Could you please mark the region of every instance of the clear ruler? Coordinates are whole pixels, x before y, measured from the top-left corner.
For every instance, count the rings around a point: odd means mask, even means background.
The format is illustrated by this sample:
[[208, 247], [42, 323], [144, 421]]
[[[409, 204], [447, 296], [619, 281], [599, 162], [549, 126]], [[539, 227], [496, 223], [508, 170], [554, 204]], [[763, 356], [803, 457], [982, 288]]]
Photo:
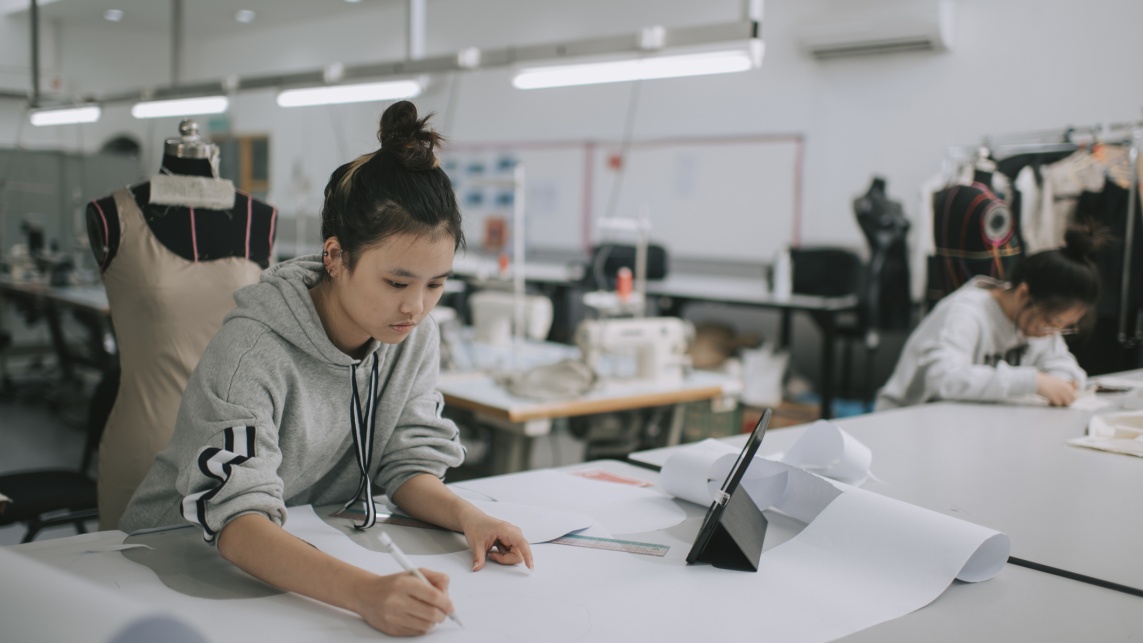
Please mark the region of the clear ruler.
[[669, 549], [669, 545], [596, 537], [572, 534], [568, 534], [548, 542], [559, 544], [616, 551], [661, 557], [665, 555]]

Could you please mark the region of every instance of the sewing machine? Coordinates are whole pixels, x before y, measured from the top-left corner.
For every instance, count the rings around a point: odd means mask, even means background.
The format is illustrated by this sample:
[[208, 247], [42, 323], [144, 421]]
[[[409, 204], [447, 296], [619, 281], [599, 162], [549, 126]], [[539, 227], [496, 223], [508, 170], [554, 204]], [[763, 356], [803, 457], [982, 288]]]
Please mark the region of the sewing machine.
[[663, 381], [675, 381], [682, 380], [691, 361], [687, 352], [694, 337], [694, 327], [690, 322], [674, 317], [591, 319], [582, 321], [577, 328], [575, 337], [585, 362], [597, 371], [601, 355], [634, 352], [636, 357], [636, 378]]
[[[470, 296], [467, 301], [471, 311], [474, 334], [474, 341], [486, 344], [500, 345], [510, 343], [515, 325], [517, 295], [511, 292], [495, 290], [482, 290]], [[549, 298], [539, 295], [521, 295], [523, 316], [522, 333], [523, 337], [537, 341], [546, 339], [553, 321], [553, 305]]]

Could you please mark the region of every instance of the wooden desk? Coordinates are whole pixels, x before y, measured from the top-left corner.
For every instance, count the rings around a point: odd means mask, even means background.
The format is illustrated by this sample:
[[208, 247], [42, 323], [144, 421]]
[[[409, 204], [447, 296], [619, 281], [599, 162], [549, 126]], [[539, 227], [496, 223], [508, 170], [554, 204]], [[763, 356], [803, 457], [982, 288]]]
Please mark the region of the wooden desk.
[[[1091, 412], [1054, 408], [948, 403], [917, 406], [839, 420], [835, 423], [873, 450], [872, 471], [877, 479], [866, 482], [865, 489], [974, 522], [1011, 535], [1012, 557], [1143, 593], [1143, 550], [1138, 543], [1143, 530], [1140, 491], [1143, 487], [1143, 459], [1066, 445], [1065, 440], [1083, 435]], [[788, 449], [804, 431], [804, 426], [768, 432], [760, 452], [771, 455]], [[657, 467], [674, 451], [669, 448], [631, 454], [630, 460]], [[736, 436], [726, 441], [740, 446], [747, 436]]]
[[[854, 295], [827, 297], [795, 294], [782, 298], [775, 297], [769, 290], [762, 276], [753, 277], [670, 274], [663, 280], [648, 282], [647, 295], [679, 300], [681, 302], [701, 301], [749, 306], [780, 311], [782, 316], [780, 347], [784, 348], [790, 345], [792, 328], [789, 320], [793, 312], [807, 312], [822, 333], [820, 364], [821, 418], [831, 418], [833, 410], [835, 369], [835, 349], [839, 316], [856, 312], [860, 300]], [[682, 316], [681, 303], [665, 307], [673, 314]]]
[[[128, 552], [110, 550], [124, 540], [123, 532], [110, 531], [14, 546], [9, 550], [96, 584], [106, 592], [170, 612], [217, 643], [266, 639], [282, 643], [318, 640], [378, 640], [386, 638], [370, 630], [358, 617], [296, 596], [279, 594], [265, 588], [260, 593], [242, 573], [220, 574], [218, 554], [188, 529], [185, 557], [171, 556], [173, 566], [165, 571], [171, 584], [163, 584], [150, 569], [128, 560]], [[1143, 602], [1135, 597], [1008, 564], [994, 579], [976, 585], [956, 582], [927, 607], [840, 639], [848, 642], [911, 643], [918, 641], [1035, 641], [1051, 643], [1081, 641], [1135, 641], [1143, 628]], [[634, 626], [648, 632], [647, 640], [662, 643], [698, 639], [703, 631], [714, 640], [761, 640], [778, 643], [789, 640], [767, 634], [765, 624], [748, 608], [751, 596], [710, 593], [687, 596], [687, 568], [674, 559], [642, 566], [660, 583], [651, 587], [645, 578], [626, 578], [599, 588], [603, 600], [631, 601]], [[552, 630], [526, 640], [568, 642], [579, 639], [605, 643], [637, 640], [595, 626], [588, 638], [575, 638], [574, 633], [555, 628], [583, 626], [579, 620], [551, 624]], [[536, 588], [535, 605], [562, 603], [572, 598], [557, 589], [571, 579], [557, 578], [544, 585], [544, 551], [538, 552], [536, 576], [518, 579]], [[701, 522], [702, 510], [695, 505], [693, 520], [655, 534], [673, 547], [668, 556], [684, 555]], [[583, 553], [580, 564], [564, 573], [580, 575], [576, 582], [597, 574], [625, 554], [568, 548]], [[590, 465], [655, 482], [656, 473], [604, 460]], [[461, 632], [443, 627], [429, 636], [455, 640], [491, 640], [488, 631]], [[655, 594], [679, 596], [686, 597], [687, 609], [656, 609]], [[34, 616], [9, 613], [0, 619], [0, 639], [9, 624]], [[24, 587], [26, 579], [0, 574], [0, 585]], [[477, 596], [457, 597], [459, 613], [464, 614], [465, 604]], [[480, 581], [497, 572], [486, 570], [465, 580]], [[407, 527], [387, 525], [386, 530], [411, 530]], [[494, 640], [509, 639], [501, 632]]]
[[741, 383], [728, 375], [704, 371], [692, 371], [682, 382], [624, 381], [620, 380], [605, 381], [602, 386], [574, 399], [557, 401], [543, 401], [529, 400], [511, 395], [488, 374], [481, 372], [442, 374], [436, 388], [444, 397], [446, 405], [473, 412], [479, 423], [495, 429], [495, 439], [491, 453], [491, 473], [498, 474], [528, 469], [533, 439], [550, 433], [553, 419], [662, 406], [675, 406], [668, 444], [677, 443], [682, 431], [680, 406], [690, 402], [708, 400], [715, 404], [738, 395]]

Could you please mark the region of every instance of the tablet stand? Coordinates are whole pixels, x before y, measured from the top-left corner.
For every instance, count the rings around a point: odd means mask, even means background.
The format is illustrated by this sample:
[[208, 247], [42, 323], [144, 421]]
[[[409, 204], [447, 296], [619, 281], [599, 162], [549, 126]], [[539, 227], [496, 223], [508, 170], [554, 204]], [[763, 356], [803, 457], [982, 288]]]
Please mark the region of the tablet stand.
[[743, 571], [757, 571], [764, 538], [768, 523], [762, 512], [744, 489], [737, 489], [730, 497], [719, 518], [713, 533], [698, 553], [697, 560], [708, 563], [715, 567]]

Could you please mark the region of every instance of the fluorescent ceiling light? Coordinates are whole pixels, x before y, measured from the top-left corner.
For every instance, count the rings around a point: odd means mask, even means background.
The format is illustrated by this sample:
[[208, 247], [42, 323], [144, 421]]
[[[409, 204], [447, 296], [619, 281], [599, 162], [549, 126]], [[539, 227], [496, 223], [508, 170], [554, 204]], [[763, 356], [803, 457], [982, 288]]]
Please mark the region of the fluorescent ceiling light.
[[123, 20], [125, 16], [125, 12], [121, 10], [117, 9], [109, 9], [104, 12], [103, 16], [106, 21], [113, 22], [119, 22]]
[[99, 106], [90, 105], [79, 107], [43, 110], [31, 113], [30, 118], [31, 124], [35, 126], [45, 126], [82, 123], [89, 123], [98, 121], [101, 115], [101, 110]]
[[282, 107], [291, 107], [391, 100], [417, 97], [423, 89], [416, 80], [401, 80], [395, 81], [350, 85], [339, 85], [301, 89], [285, 90], [278, 95], [277, 104]]
[[513, 79], [513, 85], [520, 89], [530, 89], [691, 76], [739, 72], [748, 70], [756, 66], [750, 53], [744, 50], [660, 56], [593, 63], [563, 65], [520, 69]]
[[240, 9], [235, 14], [235, 20], [240, 23], [247, 24], [252, 23], [256, 17], [256, 12], [248, 9]]
[[204, 97], [143, 102], [135, 104], [132, 108], [131, 113], [135, 118], [143, 118], [176, 117], [203, 114], [213, 114], [225, 112], [228, 107], [228, 99], [224, 96], [210, 96]]

